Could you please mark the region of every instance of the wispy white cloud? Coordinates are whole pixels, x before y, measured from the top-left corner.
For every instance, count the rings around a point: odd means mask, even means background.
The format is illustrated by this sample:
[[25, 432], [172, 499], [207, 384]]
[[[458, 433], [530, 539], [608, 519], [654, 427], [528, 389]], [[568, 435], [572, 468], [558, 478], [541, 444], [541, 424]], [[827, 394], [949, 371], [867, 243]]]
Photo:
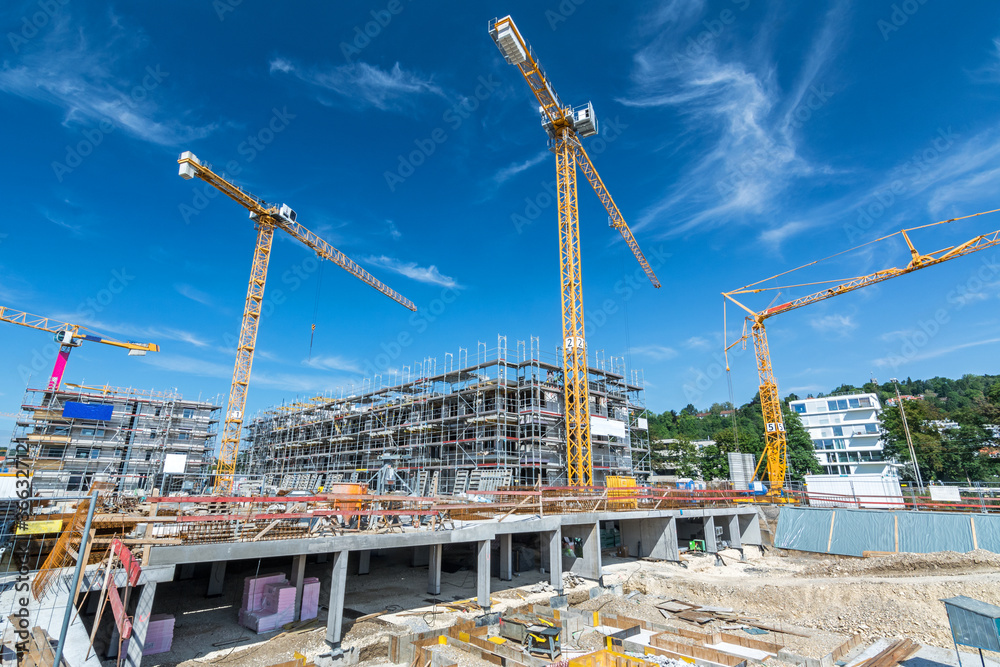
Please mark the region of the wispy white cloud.
[[652, 344], [648, 345], [635, 347], [630, 348], [630, 352], [637, 355], [649, 357], [657, 361], [665, 361], [677, 357], [679, 353], [675, 349], [661, 345]]
[[459, 283], [452, 277], [442, 274], [434, 264], [423, 268], [414, 262], [404, 262], [395, 258], [383, 255], [364, 258], [366, 262], [394, 272], [416, 281], [451, 288], [460, 287]]
[[709, 341], [705, 338], [700, 336], [694, 336], [687, 339], [683, 344], [687, 349], [708, 349], [711, 345]]
[[357, 362], [337, 355], [317, 355], [303, 362], [304, 365], [314, 368], [324, 370], [335, 370], [361, 374], [363, 372]]
[[[232, 366], [190, 356], [160, 353], [143, 357], [142, 362], [153, 367], [170, 372], [229, 381], [232, 375]], [[319, 393], [336, 390], [343, 383], [343, 378], [338, 379], [325, 375], [314, 375], [283, 373], [271, 373], [255, 369], [252, 382], [256, 387], [264, 387], [286, 391]]]
[[[830, 171], [825, 166], [813, 164], [800, 154], [798, 133], [792, 113], [832, 61], [841, 42], [845, 13], [843, 0], [828, 12], [810, 53], [787, 93], [779, 85], [774, 55], [761, 50], [725, 49], [726, 54], [740, 53], [746, 56], [722, 58], [720, 45], [736, 38], [726, 31], [693, 49], [687, 40], [703, 30], [704, 3], [664, 0], [652, 14], [644, 18], [643, 32], [649, 36], [647, 44], [634, 56], [631, 92], [618, 100], [627, 106], [671, 110], [682, 124], [676, 143], [699, 141], [710, 146], [684, 170], [679, 180], [641, 214], [635, 228], [658, 224], [669, 236], [739, 222], [742, 215], [758, 215], [771, 208], [780, 193], [794, 180]], [[770, 244], [806, 227], [804, 223], [782, 229], [780, 221], [774, 235], [760, 237]]]
[[392, 239], [397, 240], [401, 238], [402, 234], [392, 220], [386, 220], [386, 222], [389, 234]]
[[363, 108], [373, 107], [381, 110], [400, 111], [410, 108], [414, 97], [430, 94], [444, 97], [444, 91], [431, 80], [403, 69], [397, 61], [389, 71], [364, 62], [358, 62], [325, 68], [313, 67], [303, 67], [284, 57], [277, 57], [270, 60], [269, 67], [271, 74], [292, 76], [320, 90], [334, 93], [356, 107]]
[[176, 283], [174, 288], [178, 293], [187, 298], [203, 305], [210, 306], [214, 306], [214, 302], [208, 294], [190, 285], [182, 283]]
[[857, 328], [857, 324], [851, 315], [837, 314], [832, 314], [824, 316], [812, 318], [809, 322], [811, 326], [819, 331], [833, 333], [842, 336]]
[[947, 355], [957, 351], [969, 348], [1000, 343], [1000, 338], [991, 338], [988, 339], [955, 345], [921, 352], [914, 354], [904, 356], [901, 354], [895, 355], [891, 355], [876, 359], [871, 363], [879, 367], [891, 367], [896, 368], [902, 364], [927, 360]]
[[16, 62], [4, 61], [0, 71], [0, 91], [26, 99], [60, 108], [65, 113], [64, 124], [83, 124], [93, 126], [105, 122], [141, 140], [164, 145], [172, 145], [206, 137], [217, 125], [185, 122], [191, 113], [179, 105], [166, 108], [161, 101], [173, 99], [170, 93], [155, 90], [165, 85], [171, 75], [156, 63], [143, 64], [141, 42], [133, 28], [121, 25], [120, 20], [113, 22], [99, 34], [91, 34], [72, 21], [69, 15], [62, 11], [52, 18], [52, 26], [45, 34], [25, 45]]
[[759, 240], [765, 244], [775, 248], [780, 247], [784, 241], [810, 228], [810, 224], [800, 221], [792, 221], [764, 231], [759, 236]]
[[138, 326], [126, 323], [105, 321], [101, 321], [78, 313], [74, 314], [60, 313], [52, 317], [71, 323], [83, 326], [105, 335], [111, 336], [124, 337], [133, 342], [153, 343], [160, 344], [165, 340], [171, 340], [186, 343], [199, 348], [207, 348], [211, 346], [211, 342], [190, 331], [170, 327], [148, 326]]
[[549, 157], [550, 153], [546, 150], [540, 152], [536, 155], [522, 162], [515, 162], [497, 171], [493, 177], [494, 182], [499, 185], [520, 173], [540, 163]]

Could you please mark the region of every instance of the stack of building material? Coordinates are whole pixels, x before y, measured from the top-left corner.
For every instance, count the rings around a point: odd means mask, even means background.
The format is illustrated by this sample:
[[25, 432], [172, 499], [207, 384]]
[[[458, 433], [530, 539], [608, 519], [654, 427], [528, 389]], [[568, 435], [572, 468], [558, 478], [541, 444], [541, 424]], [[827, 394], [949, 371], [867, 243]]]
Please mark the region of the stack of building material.
[[162, 653], [170, 651], [173, 637], [175, 620], [173, 615], [165, 614], [157, 614], [150, 617], [147, 628], [143, 651], [143, 655], [149, 655]]
[[258, 577], [248, 577], [245, 581], [242, 607], [239, 613], [240, 624], [259, 633], [271, 631], [294, 620], [295, 589], [282, 574], [275, 574]]
[[302, 602], [300, 620], [308, 620], [316, 618], [318, 614], [320, 587], [320, 583], [318, 578], [305, 578], [303, 585]]

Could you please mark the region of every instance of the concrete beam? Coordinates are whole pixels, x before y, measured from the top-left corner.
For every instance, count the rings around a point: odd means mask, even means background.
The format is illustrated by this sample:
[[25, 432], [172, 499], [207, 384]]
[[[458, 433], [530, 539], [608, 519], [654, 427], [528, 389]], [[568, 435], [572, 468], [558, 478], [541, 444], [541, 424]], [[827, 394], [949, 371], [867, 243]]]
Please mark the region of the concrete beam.
[[222, 595], [224, 587], [225, 576], [227, 563], [226, 561], [216, 561], [212, 563], [206, 597], [214, 597]]
[[328, 608], [328, 623], [325, 641], [334, 648], [339, 648], [342, 637], [343, 614], [345, 597], [348, 557], [349, 551], [339, 551], [333, 553], [333, 561], [329, 603]]
[[358, 571], [358, 575], [368, 575], [370, 572], [370, 562], [371, 550], [366, 549], [358, 552], [359, 556]]
[[294, 584], [296, 588], [296, 592], [293, 621], [297, 621], [301, 620], [301, 608], [303, 595], [306, 558], [306, 554], [301, 554], [293, 557], [292, 572], [290, 579]]
[[[556, 590], [557, 595], [563, 595], [562, 564], [562, 532], [560, 527], [553, 531], [547, 533], [549, 563], [550, 583]], [[547, 535], [543, 535], [544, 541]]]
[[491, 540], [484, 540], [477, 543], [477, 602], [483, 609], [486, 613], [489, 613], [491, 604], [490, 595], [491, 561]]
[[716, 553], [718, 550], [715, 527], [715, 516], [707, 516], [703, 518], [703, 526], [706, 552], [711, 553]]
[[602, 572], [602, 565], [599, 522], [587, 527], [583, 527], [582, 540], [583, 557], [574, 562], [573, 572], [588, 579], [599, 580]]
[[730, 546], [734, 548], [738, 548], [742, 547], [741, 536], [739, 522], [739, 515], [734, 515], [729, 517], [728, 518], [728, 538], [730, 542]]
[[128, 641], [127, 651], [121, 664], [130, 667], [140, 667], [149, 619], [151, 614], [157, 585], [156, 583], [148, 583], [142, 586], [133, 619], [132, 634]]
[[421, 567], [429, 564], [429, 549], [425, 546], [413, 546], [411, 567]]
[[430, 546], [429, 556], [428, 575], [428, 587], [427, 592], [432, 595], [440, 595], [441, 591], [441, 582], [443, 545], [439, 544]]
[[499, 578], [503, 581], [511, 581], [513, 577], [512, 537], [512, 533], [498, 535], [500, 547], [499, 552]]

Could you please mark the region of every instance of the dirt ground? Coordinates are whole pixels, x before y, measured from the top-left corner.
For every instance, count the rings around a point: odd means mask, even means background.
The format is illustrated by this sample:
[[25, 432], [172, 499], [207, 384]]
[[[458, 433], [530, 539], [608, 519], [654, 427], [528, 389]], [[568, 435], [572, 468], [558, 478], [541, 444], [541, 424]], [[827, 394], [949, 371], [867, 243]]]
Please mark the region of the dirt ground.
[[[643, 561], [604, 556], [604, 585], [623, 584], [624, 594], [588, 598], [594, 582], [580, 581], [566, 588], [573, 608], [607, 612], [703, 630], [734, 627], [718, 621], [700, 628], [675, 619], [665, 619], [654, 605], [669, 598], [733, 609], [736, 613], [776, 627], [806, 630], [809, 638], [770, 633], [759, 638], [779, 642], [796, 654], [820, 657], [858, 633], [868, 645], [880, 638], [907, 637], [923, 644], [949, 649], [953, 648], [942, 598], [964, 595], [1000, 605], [1000, 555], [982, 551], [966, 553], [903, 554], [864, 559], [822, 556], [772, 550], [763, 555], [755, 548], [747, 548], [745, 563], [734, 549], [721, 552], [727, 566], [717, 567], [713, 556], [688, 556], [685, 567], [674, 563]], [[263, 667], [291, 659], [294, 650], [313, 658], [325, 651], [326, 610], [321, 609], [315, 628], [296, 634], [271, 633], [259, 636], [235, 624], [244, 578], [257, 572], [257, 561], [229, 565], [225, 596], [208, 601], [195, 590], [205, 584], [201, 579], [162, 585], [157, 594], [156, 613], [177, 613], [174, 648], [170, 653], [145, 658], [143, 664], [188, 667], [216, 664]], [[349, 568], [343, 646], [358, 649], [364, 667], [387, 665], [389, 636], [450, 625], [460, 614], [444, 613], [426, 592], [426, 567], [411, 567], [406, 551], [373, 558], [370, 576], [356, 576], [353, 563]], [[545, 575], [536, 570], [522, 573], [512, 582], [491, 581], [494, 610], [547, 600], [552, 594]], [[475, 597], [475, 573], [460, 562], [454, 572], [444, 572], [441, 602]], [[322, 579], [321, 603], [328, 599], [330, 564], [309, 562], [306, 575]], [[598, 648], [600, 639], [592, 632], [566, 638], [566, 647]], [[260, 574], [290, 569], [283, 561], [261, 563]], [[349, 618], [389, 609], [391, 613], [357, 624]]]

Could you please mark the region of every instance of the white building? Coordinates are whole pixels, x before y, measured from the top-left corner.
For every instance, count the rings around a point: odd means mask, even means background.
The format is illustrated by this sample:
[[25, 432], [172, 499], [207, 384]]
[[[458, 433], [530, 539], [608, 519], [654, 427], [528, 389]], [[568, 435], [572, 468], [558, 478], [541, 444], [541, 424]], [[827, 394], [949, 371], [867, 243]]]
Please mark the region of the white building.
[[827, 474], [854, 474], [861, 463], [882, 461], [883, 444], [880, 438], [880, 416], [882, 409], [877, 396], [872, 393], [863, 393], [794, 401], [790, 402], [791, 409], [797, 413], [813, 441], [817, 458]]

